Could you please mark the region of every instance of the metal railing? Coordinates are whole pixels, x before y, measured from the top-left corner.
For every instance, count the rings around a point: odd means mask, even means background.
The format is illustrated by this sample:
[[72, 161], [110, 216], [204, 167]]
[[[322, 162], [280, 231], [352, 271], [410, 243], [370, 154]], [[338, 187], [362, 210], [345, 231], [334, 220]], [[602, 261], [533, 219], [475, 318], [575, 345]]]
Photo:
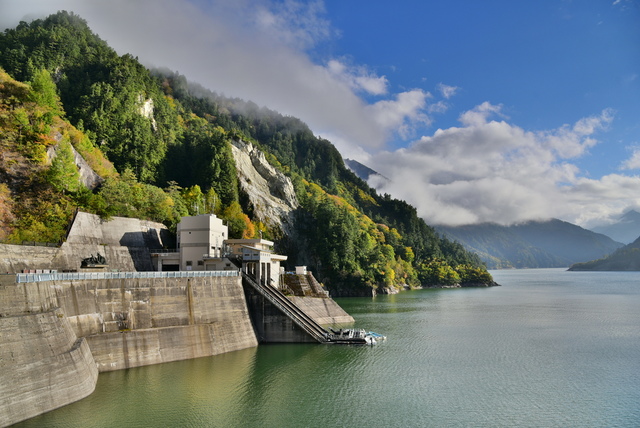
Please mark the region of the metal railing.
[[156, 278], [180, 278], [213, 277], [234, 277], [239, 276], [239, 270], [231, 270], [227, 271], [184, 271], [162, 272], [88, 272], [52, 273], [30, 274], [20, 273], [16, 275], [16, 283], [27, 283], [47, 281], [82, 280], [121, 279]]

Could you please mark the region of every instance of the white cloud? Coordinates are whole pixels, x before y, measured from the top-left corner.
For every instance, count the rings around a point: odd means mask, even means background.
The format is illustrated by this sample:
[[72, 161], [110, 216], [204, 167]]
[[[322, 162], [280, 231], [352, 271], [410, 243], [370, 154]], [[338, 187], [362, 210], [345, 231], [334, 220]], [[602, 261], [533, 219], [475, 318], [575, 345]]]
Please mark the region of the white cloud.
[[632, 149], [633, 151], [631, 156], [621, 164], [620, 169], [623, 170], [629, 170], [640, 169], [640, 147], [633, 147]]
[[489, 121], [490, 115], [501, 115], [500, 106], [484, 103], [459, 116], [463, 126], [435, 131], [433, 135], [423, 137], [411, 146], [392, 152], [386, 151], [373, 156], [371, 166], [392, 181], [383, 183], [370, 183], [378, 186], [380, 190], [405, 200], [417, 207], [419, 213], [428, 223], [456, 225], [483, 222], [509, 224], [530, 219], [556, 217], [586, 224], [601, 219], [606, 206], [610, 206], [609, 213], [640, 202], [640, 177], [609, 176], [599, 180], [590, 180], [580, 177], [580, 170], [567, 160], [580, 155], [596, 142], [592, 135], [612, 121], [610, 111], [605, 110], [600, 115], [580, 120], [573, 126], [564, 126], [552, 131], [530, 132], [504, 121]]
[[394, 100], [381, 100], [372, 105], [367, 106], [367, 111], [376, 122], [387, 134], [392, 131], [398, 132], [403, 138], [407, 138], [411, 133], [416, 123], [425, 124], [430, 124], [430, 118], [424, 113], [428, 98], [431, 97], [429, 93], [419, 89], [398, 93]]
[[302, 2], [290, 0], [286, 0], [280, 3], [274, 3], [258, 2], [253, 16], [259, 31], [273, 36], [285, 44], [301, 49], [309, 48], [313, 46], [319, 41], [330, 38], [334, 32], [328, 20], [323, 18], [325, 11], [323, 2], [318, 0], [306, 2]]
[[443, 84], [444, 83], [440, 83], [436, 86], [438, 90], [445, 99], [449, 99], [455, 95], [456, 93], [460, 88], [456, 86], [452, 86]]
[[493, 105], [490, 103], [485, 101], [485, 102], [477, 106], [473, 109], [465, 112], [461, 114], [459, 119], [462, 124], [468, 126], [476, 125], [480, 125], [486, 122], [490, 116], [494, 114], [502, 116], [501, 109], [502, 111], [502, 105]]
[[385, 76], [378, 76], [370, 72], [364, 66], [349, 67], [343, 62], [336, 59], [332, 59], [327, 63], [327, 68], [333, 76], [347, 84], [356, 91], [363, 91], [371, 95], [383, 95], [387, 93], [389, 82]]
[[[122, 54], [131, 53], [147, 65], [168, 67], [209, 88], [229, 96], [240, 97], [302, 119], [317, 133], [329, 131], [338, 138], [363, 147], [382, 148], [389, 137], [395, 135], [411, 135], [414, 126], [429, 122], [426, 113], [426, 93], [416, 90], [395, 94], [389, 92], [389, 82], [385, 76], [380, 76], [361, 65], [346, 65], [340, 60], [326, 61], [324, 66], [312, 61], [306, 50], [338, 35], [325, 18], [323, 2], [256, 0], [212, 0], [205, 2], [190, 0], [117, 0], [108, 2], [97, 0], [0, 0], [1, 24], [13, 26], [26, 15], [35, 13], [43, 16], [63, 9], [75, 12], [88, 21], [91, 29]], [[365, 100], [362, 95], [373, 95], [381, 98], [374, 105]]]

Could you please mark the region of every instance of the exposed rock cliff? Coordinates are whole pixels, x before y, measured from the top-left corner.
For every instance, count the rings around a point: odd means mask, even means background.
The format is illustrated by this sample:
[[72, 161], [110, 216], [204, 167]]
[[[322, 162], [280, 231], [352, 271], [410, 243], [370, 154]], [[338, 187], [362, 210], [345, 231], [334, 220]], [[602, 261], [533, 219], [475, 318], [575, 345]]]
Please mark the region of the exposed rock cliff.
[[264, 154], [250, 143], [239, 140], [235, 140], [232, 145], [232, 149], [242, 190], [246, 193], [253, 208], [254, 215], [270, 228], [280, 229], [284, 234], [289, 235], [293, 232], [293, 212], [299, 205], [292, 182], [289, 178], [269, 164]]
[[[97, 174], [91, 167], [77, 150], [71, 145], [71, 149], [74, 157], [74, 161], [79, 173], [80, 179], [84, 186], [90, 189], [94, 189], [105, 180]], [[52, 162], [57, 155], [59, 145], [49, 146], [47, 151], [48, 163]], [[55, 136], [58, 141], [63, 137], [59, 133]]]

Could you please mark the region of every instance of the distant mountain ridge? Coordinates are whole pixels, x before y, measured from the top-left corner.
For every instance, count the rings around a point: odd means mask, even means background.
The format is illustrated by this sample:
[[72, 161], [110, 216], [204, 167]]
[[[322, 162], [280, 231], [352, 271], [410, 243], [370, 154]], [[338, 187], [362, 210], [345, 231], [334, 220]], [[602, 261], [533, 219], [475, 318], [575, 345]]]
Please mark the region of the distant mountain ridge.
[[353, 159], [345, 158], [344, 161], [345, 165], [357, 176], [364, 181], [368, 181], [371, 176], [378, 176], [383, 178], [388, 181], [388, 178], [367, 166]]
[[632, 210], [627, 212], [614, 224], [592, 228], [592, 231], [606, 235], [614, 240], [625, 244], [629, 244], [635, 241], [640, 235], [640, 213], [634, 210]]
[[489, 268], [524, 268], [567, 267], [577, 263], [600, 258], [612, 253], [623, 245], [607, 236], [593, 232], [567, 222], [556, 219], [546, 221], [531, 221], [509, 226], [503, 226], [492, 223], [453, 227], [439, 226], [435, 229], [450, 239], [460, 242], [465, 248], [478, 254]]
[[574, 271], [640, 271], [640, 237], [633, 242], [617, 250], [612, 254], [603, 258], [582, 263], [577, 263], [571, 266], [569, 270]]

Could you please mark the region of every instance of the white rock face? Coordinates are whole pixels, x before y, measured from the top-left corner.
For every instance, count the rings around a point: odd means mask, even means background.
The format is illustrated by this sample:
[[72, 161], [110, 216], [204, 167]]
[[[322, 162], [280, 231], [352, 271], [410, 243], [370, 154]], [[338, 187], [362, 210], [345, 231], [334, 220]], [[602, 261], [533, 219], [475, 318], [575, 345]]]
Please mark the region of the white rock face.
[[[87, 188], [91, 189], [95, 188], [104, 181], [90, 166], [85, 160], [79, 152], [78, 153], [72, 144], [70, 146], [74, 156], [74, 161], [78, 169], [80, 180]], [[57, 150], [59, 149], [59, 145], [57, 144], [53, 146], [50, 146], [47, 150], [48, 163], [50, 164], [57, 155]], [[55, 136], [55, 137], [58, 142], [63, 137], [59, 134]]]
[[293, 212], [299, 205], [291, 180], [268, 163], [263, 152], [254, 147], [251, 143], [237, 140], [232, 142], [232, 150], [235, 161], [241, 187], [248, 196], [253, 206], [255, 216], [271, 228], [276, 227], [281, 229], [285, 234], [290, 235], [293, 229]]
[[150, 98], [145, 100], [141, 94], [138, 97], [139, 111], [140, 115], [146, 118], [151, 120], [154, 131], [157, 130], [157, 124], [154, 117], [154, 106], [153, 99]]

